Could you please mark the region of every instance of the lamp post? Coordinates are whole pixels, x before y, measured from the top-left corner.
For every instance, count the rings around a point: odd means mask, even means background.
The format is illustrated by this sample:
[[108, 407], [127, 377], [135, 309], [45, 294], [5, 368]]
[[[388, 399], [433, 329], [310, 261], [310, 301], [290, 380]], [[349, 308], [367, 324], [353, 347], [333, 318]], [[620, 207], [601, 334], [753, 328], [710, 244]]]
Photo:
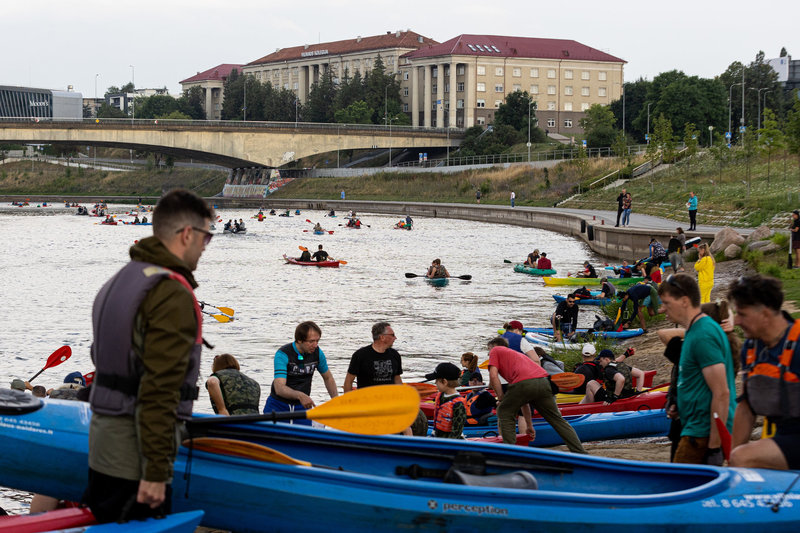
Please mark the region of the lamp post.
[[532, 161], [531, 160], [531, 145], [532, 147], [531, 140], [531, 108], [537, 109], [536, 102], [531, 99], [529, 94], [528, 117], [528, 139], [527, 143], [528, 157], [528, 162]]
[[757, 127], [760, 131], [761, 127], [761, 91], [765, 91], [764, 102], [766, 98], [766, 93], [771, 91], [773, 89], [765, 88], [754, 88], [752, 87], [748, 89], [757, 91], [758, 109], [758, 114]]
[[247, 122], [246, 121], [246, 97], [247, 79], [246, 75], [244, 75], [243, 86], [243, 109], [242, 107], [243, 113], [243, 121]]
[[713, 141], [712, 132], [714, 128], [714, 126], [712, 125], [708, 127], [709, 133], [709, 138], [710, 142], [709, 146], [710, 148], [713, 147]]
[[732, 89], [733, 87], [738, 85], [742, 85], [742, 82], [738, 82], [733, 84], [729, 87], [729, 122], [728, 133], [730, 133], [732, 140], [732, 129], [731, 131], [732, 125]]
[[649, 132], [650, 114], [650, 109], [651, 103], [647, 103], [647, 136], [646, 140], [648, 145], [650, 141], [649, 136], [650, 130]]
[[135, 69], [134, 65], [129, 65], [131, 69], [132, 73], [132, 79], [131, 79], [133, 98], [131, 103], [132, 109], [132, 125], [135, 118], [135, 95], [136, 97], [135, 88]]

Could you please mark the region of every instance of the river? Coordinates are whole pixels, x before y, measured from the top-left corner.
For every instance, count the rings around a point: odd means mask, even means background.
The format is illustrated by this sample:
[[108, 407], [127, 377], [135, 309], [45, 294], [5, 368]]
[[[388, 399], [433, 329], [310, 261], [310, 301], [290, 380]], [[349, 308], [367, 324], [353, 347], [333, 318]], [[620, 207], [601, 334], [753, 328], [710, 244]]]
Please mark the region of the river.
[[[247, 220], [246, 235], [216, 234], [207, 248], [196, 272], [198, 300], [235, 309], [235, 321], [224, 324], [206, 316], [203, 335], [216, 349], [203, 351], [201, 382], [209, 375], [213, 354], [230, 353], [239, 359], [242, 371], [261, 383], [263, 405], [272, 379], [272, 358], [277, 348], [293, 339], [294, 327], [303, 320], [313, 320], [323, 329], [320, 344], [341, 391], [350, 356], [357, 349], [371, 342], [370, 326], [381, 319], [391, 322], [398, 337], [394, 347], [402, 354], [405, 381], [419, 381], [442, 360], [459, 364], [461, 352], [471, 351], [485, 358], [485, 344], [505, 321], [516, 319], [527, 325], [545, 325], [555, 305], [551, 295], [566, 291], [544, 286], [540, 279], [516, 272], [502, 260], [522, 261], [534, 247], [546, 252], [561, 275], [578, 270], [586, 258], [597, 265], [601, 260], [581, 240], [538, 229], [437, 218], [416, 218], [413, 232], [393, 229], [396, 217], [373, 214], [360, 214], [365, 227], [357, 231], [339, 226], [347, 221], [308, 210], [289, 218], [268, 215], [262, 223], [250, 218], [255, 210], [221, 210], [220, 218]], [[1, 208], [0, 215], [3, 235], [0, 239], [1, 296], [6, 305], [5, 325], [0, 331], [0, 352], [3, 358], [0, 385], [7, 387], [13, 378], [27, 379], [41, 369], [49, 354], [64, 344], [72, 347], [72, 357], [57, 368], [48, 369], [33, 382], [50, 388], [59, 384], [67, 373], [77, 370], [86, 373], [94, 369], [90, 359], [92, 302], [101, 285], [128, 261], [128, 247], [151, 232], [149, 226], [97, 225], [98, 218], [81, 216], [50, 208]], [[348, 262], [339, 269], [287, 265], [281, 255], [299, 255], [299, 245], [314, 251], [320, 243], [334, 257]], [[432, 287], [419, 278], [405, 279], [404, 272], [423, 274], [432, 260], [439, 257], [453, 276], [472, 274], [472, 281], [451, 280], [445, 288]], [[0, 490], [0, 506], [11, 512], [24, 512], [27, 502], [23, 494]], [[327, 394], [320, 378], [316, 379], [311, 394], [316, 402], [325, 401]], [[194, 409], [199, 412], [212, 412], [203, 386]], [[307, 221], [319, 222], [334, 234], [315, 237]], [[593, 313], [581, 313], [579, 327], [589, 327], [594, 320]], [[125, 213], [130, 206], [110, 206], [111, 213]]]

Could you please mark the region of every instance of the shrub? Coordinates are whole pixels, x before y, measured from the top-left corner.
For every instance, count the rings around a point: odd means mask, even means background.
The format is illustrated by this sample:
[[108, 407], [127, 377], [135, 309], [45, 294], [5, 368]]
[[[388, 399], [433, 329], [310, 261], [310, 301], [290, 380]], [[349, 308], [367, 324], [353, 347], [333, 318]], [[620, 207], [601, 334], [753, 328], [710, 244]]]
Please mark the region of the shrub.
[[782, 247], [786, 246], [789, 240], [789, 236], [783, 233], [776, 232], [769, 238], [772, 242], [777, 244]]
[[716, 263], [723, 262], [724, 262], [728, 259], [725, 255], [724, 251], [720, 250], [714, 255], [714, 259]]
[[778, 278], [782, 277], [784, 269], [775, 264], [769, 264], [764, 268], [763, 273], [773, 277]]

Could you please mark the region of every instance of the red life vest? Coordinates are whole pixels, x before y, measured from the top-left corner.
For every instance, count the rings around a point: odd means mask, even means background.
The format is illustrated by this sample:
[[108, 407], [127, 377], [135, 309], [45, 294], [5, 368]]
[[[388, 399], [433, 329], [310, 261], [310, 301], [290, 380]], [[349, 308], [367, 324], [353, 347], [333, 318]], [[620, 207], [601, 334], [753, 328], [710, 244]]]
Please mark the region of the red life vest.
[[444, 432], [452, 432], [453, 410], [456, 404], [459, 403], [463, 405], [465, 404], [465, 397], [458, 395], [443, 404], [441, 403], [442, 393], [440, 393], [436, 396], [434, 416], [435, 423], [434, 425], [435, 429]]
[[755, 414], [767, 416], [771, 418], [800, 418], [800, 376], [789, 370], [797, 342], [800, 337], [800, 320], [795, 320], [786, 337], [782, 353], [777, 365], [770, 362], [756, 362], [756, 341], [750, 341], [746, 354], [746, 361], [744, 386], [748, 403]]

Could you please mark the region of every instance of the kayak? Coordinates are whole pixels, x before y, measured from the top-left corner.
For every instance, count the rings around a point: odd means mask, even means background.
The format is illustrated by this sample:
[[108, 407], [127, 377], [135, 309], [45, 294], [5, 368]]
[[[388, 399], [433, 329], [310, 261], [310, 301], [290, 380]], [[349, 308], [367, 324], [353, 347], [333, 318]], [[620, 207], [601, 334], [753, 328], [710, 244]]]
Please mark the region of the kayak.
[[245, 234], [247, 231], [246, 227], [245, 229], [236, 231], [237, 230], [223, 229], [223, 233], [226, 234]]
[[0, 517], [0, 532], [30, 533], [39, 532], [82, 533], [193, 533], [198, 526], [203, 516], [203, 511], [191, 511], [169, 515], [165, 517], [121, 523], [96, 524], [96, 520], [88, 508], [67, 508], [42, 513]]
[[[600, 285], [600, 278], [583, 278], [561, 277], [547, 277], [543, 277], [545, 285], [578, 285], [583, 286], [596, 285]], [[608, 278], [615, 286], [626, 286], [635, 284], [644, 280], [642, 277], [633, 277], [629, 278]]]
[[123, 221], [122, 223], [126, 225], [133, 225], [148, 226], [152, 226], [152, 223], [150, 222], [145, 223], [139, 222], [140, 223], [131, 222], [127, 222]]
[[[565, 420], [574, 428], [580, 440], [584, 442], [616, 439], [649, 437], [666, 435], [669, 429], [670, 421], [666, 416], [664, 409], [657, 409], [645, 411], [629, 411], [565, 416]], [[533, 421], [535, 432], [535, 439], [529, 442], [529, 446], [538, 447], [563, 445], [565, 443], [549, 423], [542, 419], [537, 419]], [[495, 416], [490, 416], [486, 425], [481, 426], [465, 425], [462, 433], [468, 437], [488, 437], [497, 435], [497, 420]]]
[[445, 287], [449, 284], [450, 278], [427, 278], [426, 276], [425, 281], [430, 285], [436, 287]]
[[[603, 306], [611, 303], [614, 299], [604, 298], [575, 298], [575, 303], [579, 305], [584, 305]], [[556, 295], [552, 295], [555, 301], [559, 303], [566, 300], [566, 296]]]
[[557, 271], [553, 269], [541, 269], [529, 267], [522, 264], [515, 264], [514, 268], [514, 272], [520, 273], [524, 273], [535, 276], [551, 276], [556, 275]]
[[[214, 427], [215, 436], [235, 437], [280, 451], [294, 460], [284, 465], [265, 453], [262, 460], [193, 449], [190, 469], [188, 450], [181, 446], [175, 465], [172, 502], [174, 511], [204, 510], [202, 526], [244, 532], [279, 531], [307, 532], [334, 531], [491, 531], [495, 533], [529, 531], [647, 532], [658, 528], [654, 523], [668, 524], [665, 529], [703, 533], [796, 532], [800, 517], [800, 486], [794, 485], [798, 472], [633, 461], [498, 444], [445, 439], [359, 435], [288, 424], [224, 422]], [[32, 412], [3, 414], [3, 438], [0, 443], [0, 486], [50, 495], [59, 499], [78, 500], [85, 486], [90, 410], [87, 403], [49, 400]]]
[[295, 258], [291, 258], [284, 254], [283, 257], [287, 263], [292, 264], [304, 266], [328, 267], [337, 268], [341, 265], [339, 260], [319, 261], [300, 261]]
[[[626, 329], [621, 331], [591, 331], [585, 328], [578, 328], [576, 333], [586, 335], [591, 334], [597, 337], [621, 339], [626, 339], [636, 337], [641, 335], [645, 332], [643, 329], [639, 328]], [[525, 328], [525, 333], [530, 333], [553, 336], [553, 328]]]

